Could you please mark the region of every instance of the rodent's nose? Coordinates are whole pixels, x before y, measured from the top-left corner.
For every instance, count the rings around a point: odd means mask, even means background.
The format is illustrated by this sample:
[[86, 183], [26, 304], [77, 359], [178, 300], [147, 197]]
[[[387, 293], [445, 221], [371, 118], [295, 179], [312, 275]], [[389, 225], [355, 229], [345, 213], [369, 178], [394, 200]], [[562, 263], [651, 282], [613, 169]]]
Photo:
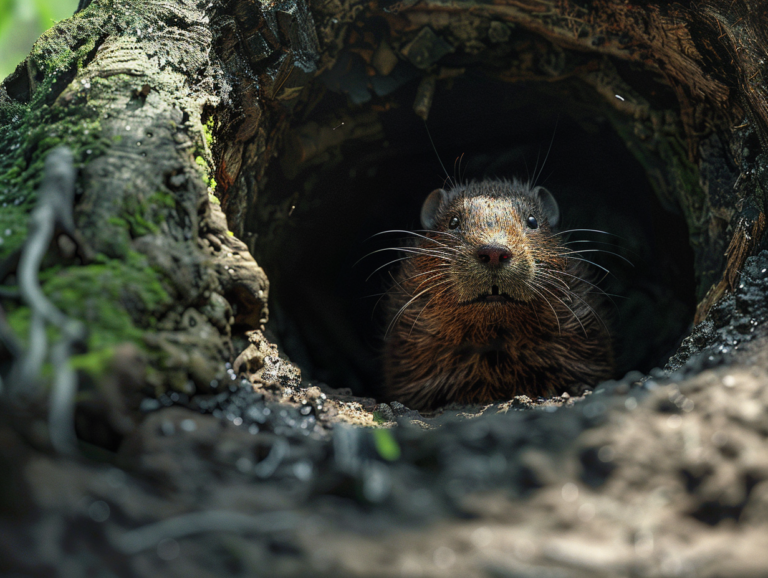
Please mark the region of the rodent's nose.
[[484, 264], [495, 267], [503, 265], [509, 262], [511, 258], [511, 254], [507, 248], [501, 246], [489, 245], [479, 247], [476, 254], [479, 261]]

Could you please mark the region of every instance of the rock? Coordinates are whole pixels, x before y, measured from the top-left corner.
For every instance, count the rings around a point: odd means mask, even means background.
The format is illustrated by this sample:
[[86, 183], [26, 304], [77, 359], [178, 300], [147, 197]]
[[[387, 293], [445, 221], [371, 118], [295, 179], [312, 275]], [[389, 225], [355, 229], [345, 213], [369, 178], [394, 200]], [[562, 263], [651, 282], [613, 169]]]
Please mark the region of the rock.
[[448, 43], [437, 35], [430, 27], [426, 26], [419, 32], [413, 40], [401, 49], [403, 56], [419, 69], [425, 70], [437, 62], [444, 56], [454, 51], [454, 48]]

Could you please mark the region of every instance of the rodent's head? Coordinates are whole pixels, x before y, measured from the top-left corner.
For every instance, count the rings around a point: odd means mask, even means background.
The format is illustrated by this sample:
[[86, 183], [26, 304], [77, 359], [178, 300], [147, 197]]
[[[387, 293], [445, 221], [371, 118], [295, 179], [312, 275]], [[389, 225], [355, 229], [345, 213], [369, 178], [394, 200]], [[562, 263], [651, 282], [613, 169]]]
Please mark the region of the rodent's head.
[[559, 207], [551, 193], [542, 187], [532, 187], [516, 180], [510, 181], [495, 180], [469, 183], [447, 190], [439, 189], [432, 192], [425, 201], [421, 213], [421, 222], [431, 238], [444, 245], [444, 252], [452, 256], [448, 268], [452, 282], [452, 291], [460, 304], [507, 303], [517, 301], [527, 302], [543, 295], [547, 286], [552, 287], [552, 280], [546, 278], [563, 267], [562, 248], [552, 231], [559, 221]]

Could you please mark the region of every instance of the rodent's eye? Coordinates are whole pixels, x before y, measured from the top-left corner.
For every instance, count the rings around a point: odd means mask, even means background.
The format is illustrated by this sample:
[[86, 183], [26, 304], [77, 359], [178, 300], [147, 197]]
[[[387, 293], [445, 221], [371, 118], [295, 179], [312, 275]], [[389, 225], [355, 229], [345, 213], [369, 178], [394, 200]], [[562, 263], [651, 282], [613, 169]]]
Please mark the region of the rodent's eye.
[[448, 225], [450, 229], [455, 229], [459, 226], [460, 222], [459, 218], [454, 216], [450, 220]]
[[529, 215], [526, 222], [527, 226], [531, 229], [537, 229], [539, 225], [536, 219], [533, 215]]

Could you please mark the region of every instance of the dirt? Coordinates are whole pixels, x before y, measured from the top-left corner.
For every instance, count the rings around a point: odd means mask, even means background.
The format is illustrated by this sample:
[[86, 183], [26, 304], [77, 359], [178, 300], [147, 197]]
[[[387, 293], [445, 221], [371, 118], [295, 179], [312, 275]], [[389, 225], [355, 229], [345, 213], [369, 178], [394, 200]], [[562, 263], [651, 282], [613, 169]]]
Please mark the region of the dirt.
[[8, 576], [455, 576], [459, 577], [580, 576], [764, 576], [768, 569], [764, 540], [768, 508], [768, 394], [762, 385], [768, 380], [765, 325], [768, 251], [749, 260], [735, 293], [722, 301], [692, 334], [668, 368], [601, 384], [594, 392], [577, 399], [530, 400], [522, 398], [482, 407], [452, 407], [428, 417], [396, 403], [382, 404], [319, 384], [302, 383], [297, 369], [255, 331], [245, 352], [210, 393], [190, 397], [176, 393], [142, 401], [143, 420], [112, 455], [102, 455], [102, 460], [58, 457], [36, 449], [7, 424], [1, 426], [3, 515], [0, 521], [0, 568]]

